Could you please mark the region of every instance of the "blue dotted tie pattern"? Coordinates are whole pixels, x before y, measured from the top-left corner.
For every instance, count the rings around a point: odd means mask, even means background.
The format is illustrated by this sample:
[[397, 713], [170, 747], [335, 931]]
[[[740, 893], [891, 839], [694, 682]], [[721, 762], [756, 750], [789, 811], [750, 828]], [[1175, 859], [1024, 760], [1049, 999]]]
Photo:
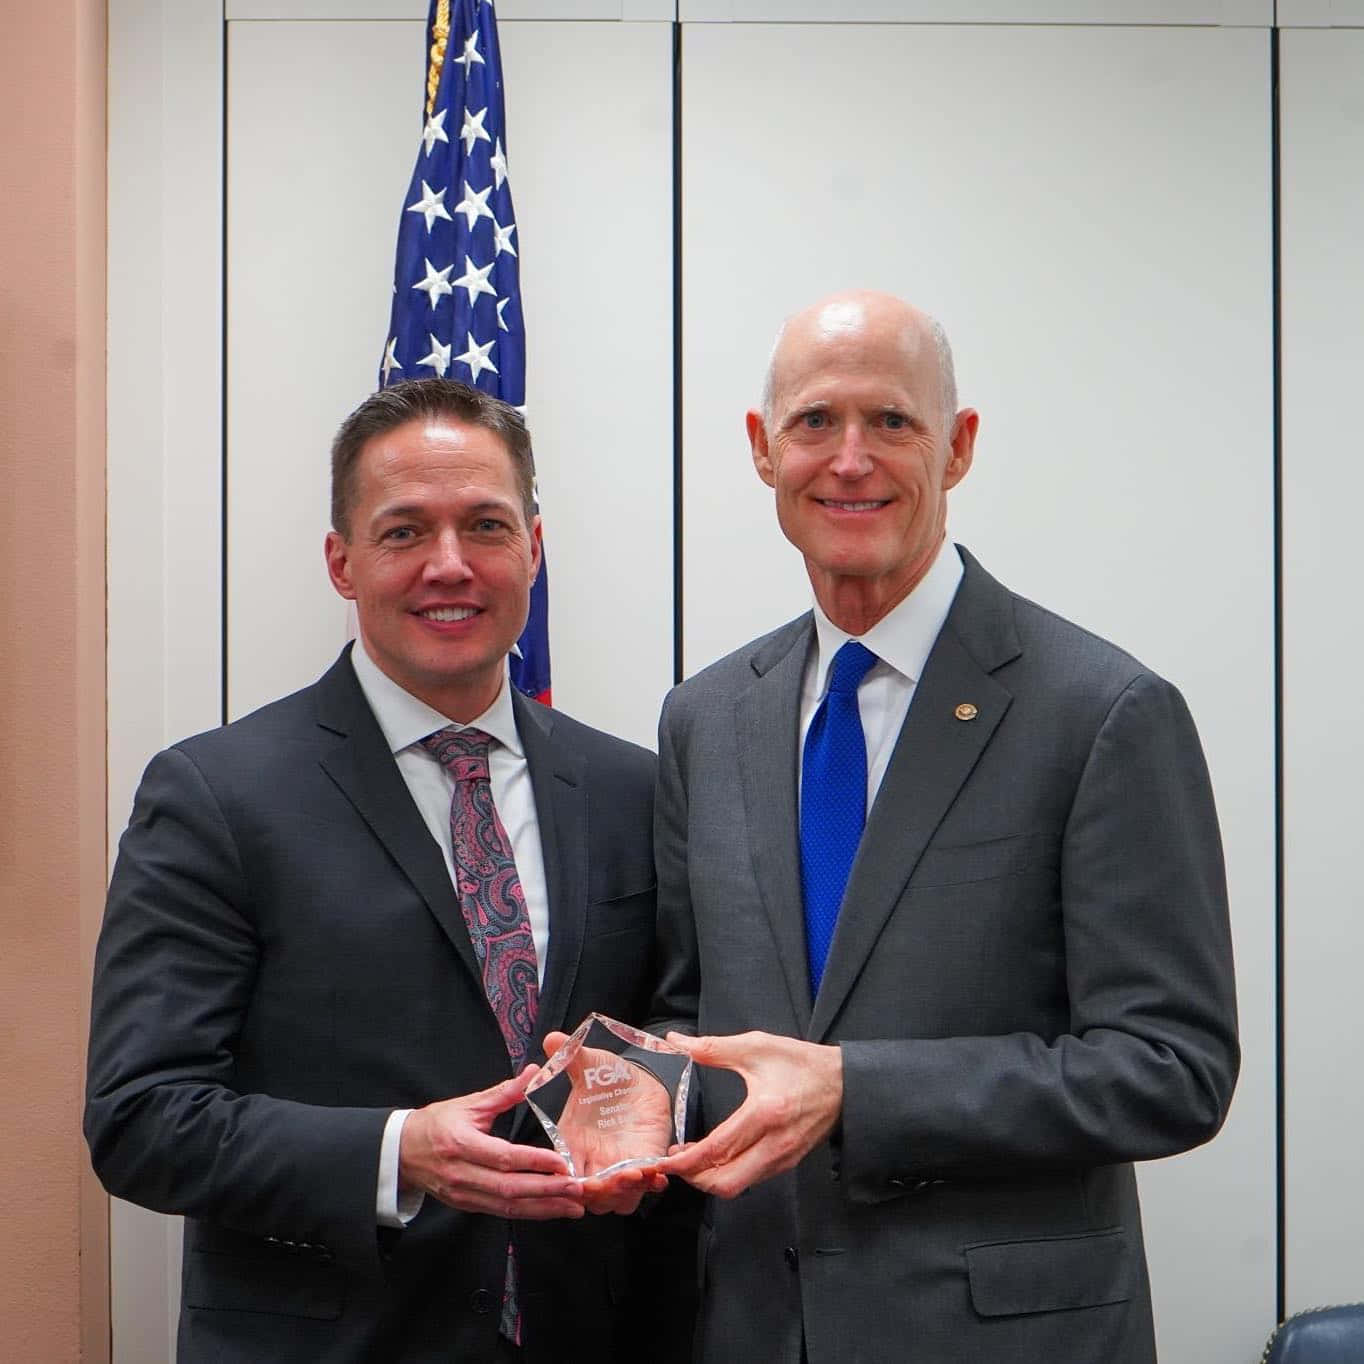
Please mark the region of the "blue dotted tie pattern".
[[827, 691], [807, 731], [803, 754], [800, 818], [801, 869], [811, 993], [817, 995], [850, 871], [866, 820], [867, 756], [857, 699], [857, 688], [877, 659], [866, 647], [854, 640], [844, 643], [833, 659]]

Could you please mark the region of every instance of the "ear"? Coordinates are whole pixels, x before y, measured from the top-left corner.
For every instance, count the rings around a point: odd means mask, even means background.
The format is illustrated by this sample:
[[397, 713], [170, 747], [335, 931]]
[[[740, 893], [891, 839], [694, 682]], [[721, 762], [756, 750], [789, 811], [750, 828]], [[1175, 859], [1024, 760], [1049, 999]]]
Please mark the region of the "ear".
[[979, 415], [973, 408], [958, 411], [954, 420], [950, 445], [950, 454], [945, 468], [942, 486], [944, 490], [953, 488], [964, 478], [972, 465], [975, 439], [979, 424]]
[[356, 594], [350, 575], [349, 550], [347, 542], [339, 532], [332, 530], [327, 533], [324, 544], [324, 551], [329, 577], [334, 588], [340, 596], [348, 600], [355, 600]]
[[771, 488], [775, 483], [775, 473], [770, 454], [765, 423], [761, 413], [756, 410], [749, 410], [746, 414], [745, 422], [754, 466], [763, 482]]
[[539, 574], [543, 558], [542, 541], [542, 523], [540, 515], [536, 514], [532, 519], [530, 527], [531, 549], [530, 581], [533, 585]]

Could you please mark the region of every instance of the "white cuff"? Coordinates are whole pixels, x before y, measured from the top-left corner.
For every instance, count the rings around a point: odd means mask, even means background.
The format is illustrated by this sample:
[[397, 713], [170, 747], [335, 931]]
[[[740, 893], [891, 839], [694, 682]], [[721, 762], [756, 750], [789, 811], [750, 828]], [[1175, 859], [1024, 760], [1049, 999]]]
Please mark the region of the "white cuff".
[[404, 1227], [415, 1217], [424, 1200], [424, 1193], [418, 1189], [400, 1192], [398, 1180], [401, 1136], [404, 1123], [413, 1110], [394, 1110], [387, 1120], [381, 1144], [376, 1205], [376, 1218], [379, 1225], [400, 1229]]

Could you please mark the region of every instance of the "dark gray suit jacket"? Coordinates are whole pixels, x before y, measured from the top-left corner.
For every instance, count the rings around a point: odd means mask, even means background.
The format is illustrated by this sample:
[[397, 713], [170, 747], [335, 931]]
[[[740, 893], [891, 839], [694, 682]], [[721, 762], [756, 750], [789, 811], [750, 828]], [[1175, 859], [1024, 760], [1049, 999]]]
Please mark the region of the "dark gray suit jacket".
[[[483, 1089], [509, 1076], [510, 1066], [443, 858], [419, 815], [345, 654], [315, 686], [156, 756], [145, 773], [113, 876], [96, 965], [85, 1129], [97, 1171], [111, 1192], [157, 1210], [187, 1214], [179, 1356], [182, 1360], [435, 1361], [493, 1358], [509, 1223], [456, 1212], [429, 1199], [402, 1233], [376, 1228], [375, 1201], [381, 1133], [390, 1110]], [[650, 841], [654, 756], [517, 696], [516, 715], [532, 778], [548, 885], [551, 931], [538, 1031], [575, 1026], [591, 1009], [638, 1021], [653, 980], [655, 885]], [[639, 1270], [672, 1253], [692, 1268], [692, 1245], [669, 1242], [669, 1218], [509, 1224], [518, 1245], [527, 1358], [639, 1358], [639, 1327], [687, 1335], [686, 1304], [635, 1294]], [[543, 1137], [524, 1105], [497, 1130], [525, 1141]]]
[[[841, 1129], [791, 1171], [705, 1213], [702, 1358], [799, 1364], [803, 1333], [810, 1363], [1147, 1364], [1155, 1352], [1133, 1161], [1171, 1154], [1211, 1138], [1225, 1117], [1238, 1067], [1232, 962], [1219, 835], [1203, 756], [1188, 711], [1175, 689], [1116, 648], [1007, 591], [964, 552], [965, 577], [920, 681], [862, 839], [817, 1000], [810, 1000], [802, 919], [796, 796], [799, 690], [814, 631], [808, 615], [720, 661], [674, 690], [663, 709], [656, 828], [663, 976], [654, 1021], [718, 1035], [756, 1029], [842, 1046], [845, 1089]], [[714, 1126], [742, 1097], [732, 1072], [706, 1070], [701, 1081], [704, 1126]]]

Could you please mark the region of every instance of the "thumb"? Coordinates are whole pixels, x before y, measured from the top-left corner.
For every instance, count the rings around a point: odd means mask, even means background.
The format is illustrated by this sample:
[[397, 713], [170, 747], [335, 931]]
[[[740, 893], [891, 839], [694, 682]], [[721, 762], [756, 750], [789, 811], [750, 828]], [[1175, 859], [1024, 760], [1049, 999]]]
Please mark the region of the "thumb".
[[687, 1053], [697, 1062], [705, 1065], [722, 1066], [732, 1065], [732, 1048], [730, 1044], [732, 1039], [708, 1036], [696, 1037], [669, 1031], [665, 1040], [671, 1045]]
[[546, 1033], [544, 1040], [544, 1050], [547, 1057], [552, 1057], [555, 1052], [561, 1048], [568, 1039], [568, 1034], [558, 1031], [551, 1031]]
[[530, 1082], [538, 1074], [539, 1066], [527, 1065], [520, 1073], [481, 1092], [482, 1107], [488, 1115], [495, 1116], [513, 1108], [521, 1101]]

